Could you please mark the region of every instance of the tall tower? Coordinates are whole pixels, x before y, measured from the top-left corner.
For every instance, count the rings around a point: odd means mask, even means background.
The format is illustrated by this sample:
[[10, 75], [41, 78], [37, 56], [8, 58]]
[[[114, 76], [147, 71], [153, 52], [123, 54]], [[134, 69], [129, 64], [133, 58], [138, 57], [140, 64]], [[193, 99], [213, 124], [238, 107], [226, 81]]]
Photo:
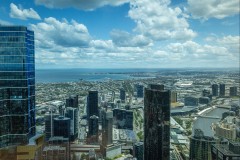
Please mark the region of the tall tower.
[[218, 85], [217, 84], [213, 84], [212, 87], [212, 95], [214, 96], [218, 96]]
[[219, 87], [219, 95], [221, 96], [225, 96], [225, 84], [220, 84]]
[[21, 26], [0, 26], [0, 148], [3, 147], [21, 144], [26, 144], [29, 138], [35, 135], [35, 75], [34, 42], [34, 32], [27, 29], [27, 27]]
[[69, 140], [74, 141], [78, 136], [78, 127], [79, 129], [78, 125], [79, 127], [78, 114], [78, 109], [76, 108], [71, 107], [67, 107], [66, 109], [66, 113], [65, 116], [69, 118], [70, 118], [70, 137], [71, 139]]
[[136, 87], [137, 94], [137, 98], [143, 98], [143, 90], [144, 86], [142, 85], [137, 84]]
[[70, 95], [72, 96], [68, 96], [70, 97], [66, 99], [66, 107], [69, 107], [78, 108], [78, 95]]
[[125, 102], [126, 96], [126, 92], [122, 87], [120, 90], [120, 97], [121, 101]]
[[108, 145], [112, 144], [112, 133], [113, 117], [113, 112], [110, 110], [106, 110], [108, 111], [103, 111], [102, 129], [102, 144], [105, 148]]
[[150, 89], [146, 88], [144, 94], [144, 159], [147, 160], [153, 159], [160, 160], [170, 160], [170, 102], [171, 92], [167, 90], [162, 90]]
[[89, 122], [91, 116], [96, 115], [94, 116], [99, 116], [98, 105], [98, 91], [89, 91], [89, 93], [87, 99], [87, 118]]

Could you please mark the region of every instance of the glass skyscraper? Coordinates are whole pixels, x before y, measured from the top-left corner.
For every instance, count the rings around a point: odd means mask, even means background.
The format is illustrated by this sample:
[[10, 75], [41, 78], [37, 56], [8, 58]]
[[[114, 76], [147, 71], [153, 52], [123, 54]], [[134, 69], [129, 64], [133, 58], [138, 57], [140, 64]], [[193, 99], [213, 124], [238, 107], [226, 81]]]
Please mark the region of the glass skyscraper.
[[34, 32], [29, 30], [23, 26], [0, 26], [0, 148], [10, 146], [21, 144], [26, 144], [29, 138], [35, 135], [35, 73], [34, 50]]
[[147, 160], [170, 160], [170, 100], [171, 92], [168, 90], [159, 90], [146, 88], [144, 94], [144, 159]]

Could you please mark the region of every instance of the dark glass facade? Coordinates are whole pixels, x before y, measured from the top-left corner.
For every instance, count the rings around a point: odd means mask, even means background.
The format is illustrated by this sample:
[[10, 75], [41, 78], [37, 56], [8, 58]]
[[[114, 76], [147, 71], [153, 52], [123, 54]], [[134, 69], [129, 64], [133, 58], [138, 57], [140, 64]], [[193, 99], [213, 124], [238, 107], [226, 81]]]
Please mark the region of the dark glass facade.
[[143, 98], [143, 93], [144, 95], [143, 91], [144, 87], [145, 86], [137, 84], [136, 87], [137, 94], [137, 98]]
[[218, 85], [217, 84], [213, 84], [212, 87], [212, 95], [214, 96], [218, 96]]
[[220, 84], [219, 87], [219, 95], [221, 96], [225, 96], [225, 84]]
[[133, 130], [133, 111], [130, 110], [120, 109], [117, 108], [113, 110], [113, 124], [117, 127], [115, 128], [122, 129], [126, 129]]
[[66, 108], [66, 112], [65, 116], [69, 118], [70, 118], [70, 131], [71, 141], [74, 141], [78, 136], [79, 121], [78, 120], [78, 109], [76, 108], [68, 107]]
[[87, 117], [89, 121], [90, 119], [90, 117], [94, 115], [97, 116], [99, 116], [98, 105], [98, 91], [89, 91], [89, 93], [87, 99]]
[[0, 148], [3, 147], [27, 143], [29, 138], [35, 135], [35, 74], [34, 51], [34, 32], [29, 30], [25, 27], [21, 26], [0, 26], [0, 123]]
[[53, 124], [54, 130], [53, 128], [54, 132], [54, 136], [58, 136], [62, 137], [67, 138], [70, 140], [70, 118], [62, 117], [64, 116], [59, 116], [58, 118], [54, 118]]
[[170, 160], [170, 102], [171, 92], [166, 90], [160, 90], [150, 89], [146, 88], [144, 94], [144, 159], [147, 160]]
[[124, 89], [120, 89], [120, 97], [121, 101], [125, 102], [126, 97], [126, 93]]
[[71, 95], [73, 96], [69, 96], [68, 100], [67, 98], [66, 101], [66, 107], [69, 107], [78, 108], [78, 95]]

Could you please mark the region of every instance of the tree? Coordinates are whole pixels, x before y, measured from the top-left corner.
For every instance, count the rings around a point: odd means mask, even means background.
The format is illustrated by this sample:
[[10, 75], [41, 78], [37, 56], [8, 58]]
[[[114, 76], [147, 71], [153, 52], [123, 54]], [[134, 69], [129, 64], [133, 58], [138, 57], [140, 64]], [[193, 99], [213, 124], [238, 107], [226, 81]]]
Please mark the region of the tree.
[[180, 125], [183, 126], [183, 120], [178, 117], [174, 117], [175, 121]]

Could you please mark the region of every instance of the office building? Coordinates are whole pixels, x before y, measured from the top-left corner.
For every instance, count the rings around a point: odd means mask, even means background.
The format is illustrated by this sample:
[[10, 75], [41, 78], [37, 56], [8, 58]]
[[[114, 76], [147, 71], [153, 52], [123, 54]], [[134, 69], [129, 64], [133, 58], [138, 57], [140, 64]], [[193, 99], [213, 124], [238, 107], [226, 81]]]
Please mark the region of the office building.
[[116, 125], [117, 129], [126, 129], [133, 130], [133, 111], [129, 110], [121, 109], [117, 108], [113, 110], [113, 124]]
[[96, 115], [94, 116], [99, 116], [98, 105], [98, 91], [89, 91], [89, 93], [87, 99], [87, 118], [89, 122], [91, 116]]
[[42, 160], [70, 160], [70, 145], [69, 140], [68, 138], [60, 137], [51, 137], [48, 142], [44, 145], [42, 152]]
[[150, 89], [146, 88], [144, 94], [144, 148], [144, 159], [147, 160], [154, 159], [163, 160], [170, 160], [170, 102], [171, 92], [166, 90], [160, 90]]
[[99, 143], [98, 142], [98, 129], [99, 131], [98, 121], [99, 117], [95, 115], [94, 115], [90, 117], [88, 124], [89, 124], [88, 129], [88, 136], [87, 134], [88, 138], [88, 142], [91, 144]]
[[213, 84], [212, 87], [212, 95], [214, 96], [218, 96], [218, 85], [217, 84]]
[[60, 116], [56, 118], [54, 118], [54, 136], [60, 136], [66, 138], [68, 138], [70, 141], [70, 118], [62, 117], [64, 116]]
[[54, 126], [53, 121], [53, 119], [59, 117], [59, 114], [52, 113], [54, 114], [49, 113], [47, 114], [46, 114], [44, 118], [45, 122], [45, 140], [48, 141], [51, 136], [52, 138], [53, 134], [53, 128], [54, 130], [53, 124]]
[[212, 160], [239, 160], [240, 158], [240, 142], [231, 142], [230, 140], [229, 144], [213, 144], [211, 150], [212, 156]]
[[164, 85], [162, 84], [150, 84], [149, 83], [148, 88], [158, 90], [164, 90]]
[[210, 98], [208, 97], [200, 97], [199, 99], [199, 103], [202, 104], [209, 104], [210, 102]]
[[215, 129], [215, 134], [217, 137], [226, 139], [235, 141], [237, 138], [237, 130], [236, 119], [238, 118], [234, 117], [234, 113], [235, 114], [233, 111], [230, 111], [226, 112], [222, 114], [224, 119], [217, 123], [216, 123], [213, 125]]
[[201, 160], [205, 159], [207, 160], [211, 159], [211, 145], [214, 144], [218, 143], [218, 139], [217, 139], [213, 137], [209, 137], [202, 135], [198, 135], [194, 134], [196, 135], [190, 137], [190, 151], [189, 160]]
[[171, 103], [176, 103], [177, 101], [177, 92], [175, 91], [171, 91]]
[[210, 90], [204, 89], [202, 92], [202, 96], [204, 97], [208, 97], [210, 100], [211, 102], [212, 98], [212, 93], [211, 95]]
[[143, 98], [143, 93], [144, 95], [143, 90], [144, 86], [142, 85], [137, 84], [136, 86], [137, 98]]
[[230, 90], [229, 95], [232, 96], [237, 96], [237, 87], [230, 87]]
[[143, 152], [144, 146], [143, 142], [138, 142], [134, 144], [133, 149], [133, 155], [136, 159], [137, 157], [137, 160], [143, 160], [144, 156], [143, 158]]
[[184, 100], [184, 105], [187, 106], [198, 106], [198, 98], [197, 97], [193, 97], [187, 96], [189, 97], [185, 97]]
[[126, 96], [126, 92], [122, 87], [120, 90], [120, 97], [121, 101], [125, 102]]
[[219, 96], [223, 96], [221, 97], [225, 96], [225, 84], [220, 84], [219, 87]]
[[112, 144], [112, 134], [113, 130], [112, 132], [113, 122], [113, 112], [110, 110], [105, 111], [103, 112], [102, 127], [102, 145], [106, 147], [108, 145]]
[[0, 148], [9, 146], [27, 144], [29, 139], [35, 135], [35, 75], [34, 42], [34, 32], [27, 29], [27, 27], [21, 26], [0, 26], [0, 123]]
[[78, 115], [78, 109], [76, 108], [71, 107], [67, 107], [66, 110], [65, 118], [66, 117], [70, 118], [70, 140], [73, 141], [78, 137], [78, 129], [79, 123], [78, 118], [79, 120]]
[[66, 107], [69, 107], [78, 108], [78, 95], [70, 95], [72, 96], [68, 96], [70, 97], [66, 99]]

